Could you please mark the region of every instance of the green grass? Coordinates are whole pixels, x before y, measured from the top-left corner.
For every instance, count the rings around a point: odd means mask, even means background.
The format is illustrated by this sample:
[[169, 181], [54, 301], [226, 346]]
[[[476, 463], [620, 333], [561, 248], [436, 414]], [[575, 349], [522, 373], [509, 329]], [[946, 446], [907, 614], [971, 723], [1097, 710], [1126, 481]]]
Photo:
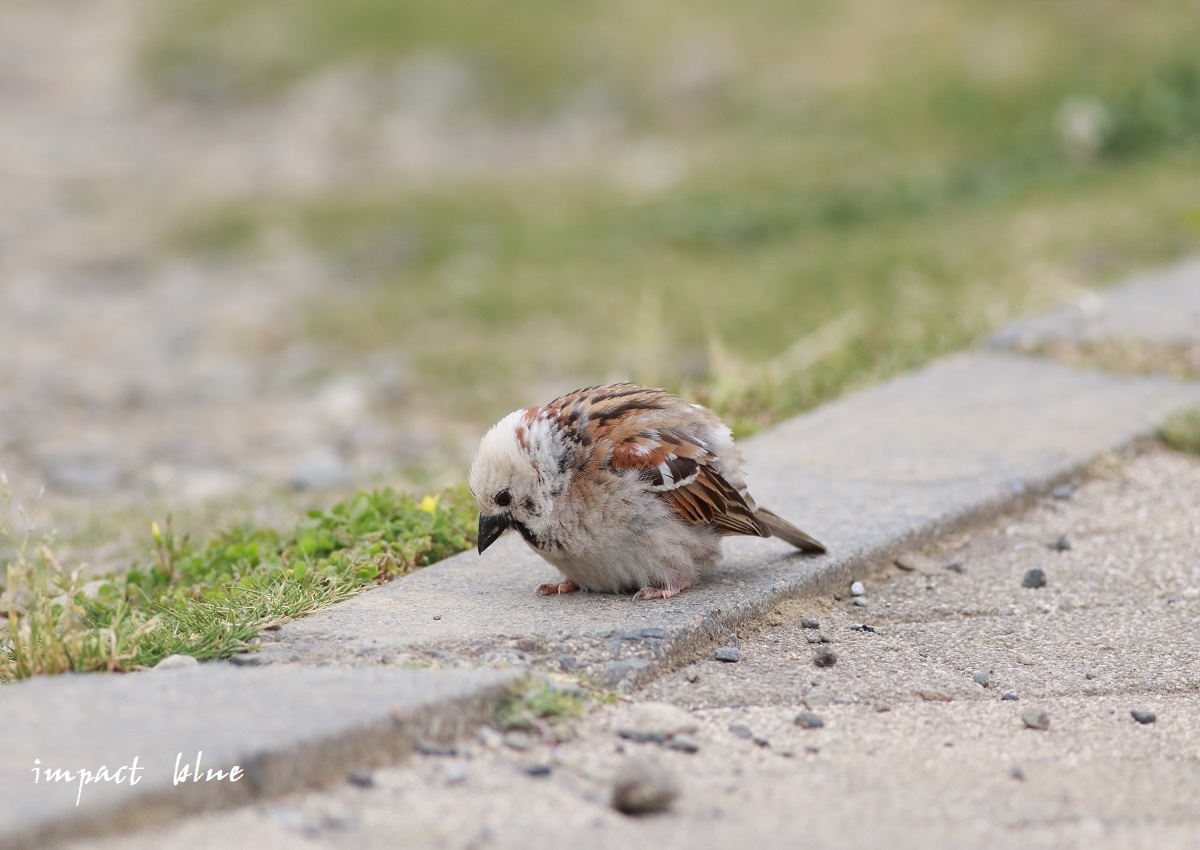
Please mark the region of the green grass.
[[1173, 448], [1193, 454], [1200, 455], [1200, 408], [1192, 408], [1173, 415], [1159, 428], [1159, 435], [1163, 441]]
[[412, 184], [381, 179], [315, 194], [243, 199], [179, 220], [170, 244], [199, 255], [255, 251], [262, 233], [282, 227], [328, 263], [333, 278], [366, 284], [312, 304], [309, 330], [332, 354], [392, 348], [414, 365], [431, 404], [480, 423], [532, 399], [527, 387], [629, 378], [671, 387], [717, 407], [743, 433], [968, 343], [1012, 316], [1070, 298], [1082, 289], [1200, 246], [1200, 16], [1183, 0], [1131, 7], [1114, 1], [986, 4], [971, 0], [707, 3], [432, 4], [413, 0], [363, 0], [338, 5], [308, 0], [172, 0], [156, 6], [141, 54], [145, 75], [165, 97], [189, 96], [181, 80], [208, 79], [231, 99], [268, 101], [315, 73], [348, 65], [377, 72], [381, 109], [388, 110], [391, 72], [404, 76], [433, 56], [466, 80], [446, 108], [466, 120], [467, 132], [537, 132], [570, 115], [598, 115], [615, 127], [597, 151], [567, 166], [468, 168]]
[[580, 716], [584, 712], [586, 701], [590, 698], [601, 700], [609, 699], [607, 695], [599, 692], [595, 694], [581, 694], [556, 687], [550, 682], [538, 677], [529, 677], [520, 682], [502, 696], [497, 706], [495, 722], [501, 730], [522, 729], [544, 729], [547, 725], [560, 722]]
[[475, 506], [465, 487], [417, 500], [389, 489], [359, 493], [325, 511], [314, 511], [286, 532], [247, 527], [231, 529], [201, 543], [175, 534], [170, 525], [152, 527], [152, 556], [123, 572], [93, 578], [86, 588], [79, 571], [67, 571], [55, 559], [52, 540], [17, 528], [10, 520], [0, 524], [0, 535], [11, 551], [0, 612], [5, 621], [0, 632], [0, 681], [68, 671], [126, 670], [152, 666], [169, 654], [182, 653], [203, 660], [221, 658], [249, 648], [251, 639], [261, 632], [470, 547], [474, 541]]

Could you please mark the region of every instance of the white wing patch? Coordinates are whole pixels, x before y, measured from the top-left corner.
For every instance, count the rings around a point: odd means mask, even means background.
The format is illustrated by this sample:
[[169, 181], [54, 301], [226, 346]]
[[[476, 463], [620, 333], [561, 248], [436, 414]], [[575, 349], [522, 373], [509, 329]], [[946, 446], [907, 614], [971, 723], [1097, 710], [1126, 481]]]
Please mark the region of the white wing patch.
[[699, 473], [699, 467], [688, 459], [684, 466], [691, 468], [691, 472], [684, 477], [676, 479], [676, 467], [680, 466], [678, 456], [672, 452], [665, 461], [656, 467], [657, 476], [662, 482], [653, 484], [650, 489], [658, 491], [667, 491], [686, 486], [696, 480]]

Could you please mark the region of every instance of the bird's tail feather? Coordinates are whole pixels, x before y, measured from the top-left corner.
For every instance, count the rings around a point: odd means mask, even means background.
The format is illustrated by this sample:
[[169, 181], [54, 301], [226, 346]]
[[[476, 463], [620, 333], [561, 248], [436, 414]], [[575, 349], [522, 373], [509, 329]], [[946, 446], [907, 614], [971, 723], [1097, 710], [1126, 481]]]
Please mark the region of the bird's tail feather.
[[759, 507], [755, 512], [757, 517], [770, 531], [775, 536], [793, 545], [802, 551], [810, 553], [825, 553], [827, 550], [825, 546], [811, 536], [769, 510]]

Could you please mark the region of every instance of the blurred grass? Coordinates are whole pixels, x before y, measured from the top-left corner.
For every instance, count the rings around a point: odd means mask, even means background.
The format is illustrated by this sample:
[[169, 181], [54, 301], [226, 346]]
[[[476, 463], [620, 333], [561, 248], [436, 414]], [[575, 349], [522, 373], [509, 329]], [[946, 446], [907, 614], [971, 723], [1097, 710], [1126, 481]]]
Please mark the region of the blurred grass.
[[164, 95], [255, 104], [280, 98], [315, 73], [346, 66], [365, 67], [385, 81], [437, 62], [458, 80], [451, 106], [473, 130], [554, 127], [571, 117], [596, 125], [599, 153], [550, 168], [523, 163], [414, 181], [383, 180], [297, 197], [252, 197], [181, 220], [171, 240], [176, 250], [227, 255], [257, 250], [265, 232], [282, 226], [327, 261], [335, 280], [370, 283], [314, 304], [310, 331], [336, 349], [397, 348], [453, 408], [483, 418], [532, 401], [525, 388], [624, 377], [670, 386], [717, 407], [743, 432], [969, 342], [1013, 315], [1076, 295], [1080, 288], [1194, 249], [1200, 242], [1200, 20], [1191, 0], [985, 3], [978, 0], [696, 3], [430, 3], [419, 0], [240, 0], [162, 0], [151, 16], [141, 61], [148, 80]]

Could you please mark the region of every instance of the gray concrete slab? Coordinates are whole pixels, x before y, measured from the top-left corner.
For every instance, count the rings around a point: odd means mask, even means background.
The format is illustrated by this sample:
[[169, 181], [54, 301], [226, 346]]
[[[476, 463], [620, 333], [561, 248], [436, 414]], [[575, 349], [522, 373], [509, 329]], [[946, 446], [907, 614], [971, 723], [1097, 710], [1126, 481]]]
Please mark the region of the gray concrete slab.
[[1089, 294], [1077, 303], [1012, 324], [993, 336], [989, 342], [992, 347], [1032, 350], [1049, 341], [1080, 343], [1130, 339], [1153, 343], [1181, 345], [1200, 345], [1200, 258], [1193, 258], [1176, 266], [1139, 276], [1120, 286]]
[[723, 642], [732, 629], [768, 611], [783, 598], [812, 593], [844, 593], [851, 581], [868, 575], [898, 550], [1019, 503], [1023, 497], [1046, 490], [1106, 452], [1150, 431], [1168, 411], [1200, 400], [1200, 386], [1159, 378], [1131, 378], [1071, 369], [1047, 361], [1002, 354], [971, 353], [953, 357], [796, 418], [744, 444], [751, 490], [757, 499], [827, 543], [830, 555], [800, 556], [778, 540], [730, 539], [725, 564], [694, 588], [671, 600], [635, 603], [629, 597], [580, 593], [551, 598], [535, 597], [533, 588], [556, 573], [514, 536], [500, 541], [483, 556], [467, 552], [335, 607], [287, 625], [270, 637], [258, 660], [263, 663], [385, 665], [420, 659], [441, 664], [524, 664], [596, 676], [616, 687], [634, 687], [703, 647]]
[[[357, 767], [395, 761], [411, 750], [417, 739], [446, 740], [492, 717], [496, 699], [515, 674], [502, 671], [355, 670], [290, 668], [241, 669], [226, 665], [208, 665], [188, 670], [154, 671], [129, 675], [71, 675], [31, 680], [0, 688], [0, 719], [6, 732], [0, 764], [0, 847], [31, 846], [47, 838], [148, 824], [184, 811], [241, 803], [323, 783]], [[197, 758], [203, 780], [174, 781]], [[224, 778], [209, 778], [209, 769], [225, 771]]]

